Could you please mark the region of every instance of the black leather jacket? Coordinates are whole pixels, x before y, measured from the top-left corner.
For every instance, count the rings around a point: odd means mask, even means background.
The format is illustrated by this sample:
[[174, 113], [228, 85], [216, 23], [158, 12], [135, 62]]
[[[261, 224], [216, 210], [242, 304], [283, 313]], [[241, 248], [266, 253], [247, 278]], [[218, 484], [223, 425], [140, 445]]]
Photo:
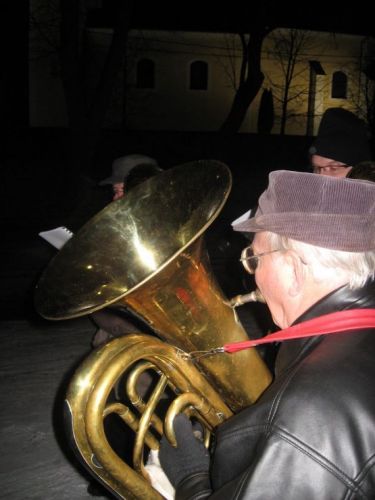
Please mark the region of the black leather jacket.
[[[176, 492], [176, 499], [193, 498], [271, 500], [330, 500], [375, 499], [375, 329], [286, 341], [282, 344], [277, 357], [274, 381], [257, 402], [233, 417], [218, 428], [212, 458], [210, 483], [203, 475], [195, 475], [185, 479]], [[371, 283], [359, 290], [352, 291], [345, 287], [335, 291], [317, 303], [299, 318], [295, 323], [340, 310], [358, 308], [375, 308], [375, 284]]]

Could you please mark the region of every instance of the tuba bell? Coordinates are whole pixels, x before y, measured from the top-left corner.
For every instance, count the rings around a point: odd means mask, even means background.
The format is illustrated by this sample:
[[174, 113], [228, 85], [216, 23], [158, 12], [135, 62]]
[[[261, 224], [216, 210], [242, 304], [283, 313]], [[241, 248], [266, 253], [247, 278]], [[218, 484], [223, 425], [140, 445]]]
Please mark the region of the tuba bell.
[[[73, 447], [86, 468], [109, 490], [118, 498], [161, 498], [150, 482], [144, 463], [145, 453], [156, 448], [163, 432], [173, 441], [173, 418], [177, 413], [184, 412], [201, 421], [207, 430], [206, 440], [218, 424], [243, 408], [255, 402], [271, 381], [271, 375], [256, 350], [241, 351], [235, 355], [220, 354], [195, 359], [188, 354], [193, 351], [207, 351], [230, 342], [246, 340], [248, 336], [239, 321], [234, 306], [225, 296], [213, 276], [204, 244], [204, 233], [217, 217], [229, 196], [232, 181], [228, 167], [220, 162], [210, 160], [187, 163], [165, 171], [135, 187], [122, 199], [111, 203], [84, 225], [53, 259], [40, 278], [35, 291], [35, 308], [45, 319], [60, 320], [86, 315], [106, 307], [128, 309], [151, 326], [156, 335], [133, 334], [115, 339], [92, 352], [78, 369], [70, 383], [66, 399], [67, 420]], [[134, 432], [132, 457], [129, 464], [115, 452], [106, 435], [105, 420], [113, 413]], [[146, 372], [157, 375], [157, 380], [147, 401], [137, 393], [138, 380]], [[160, 405], [167, 392], [172, 402], [167, 410], [160, 410]], [[114, 397], [113, 392], [116, 385], [121, 387], [120, 394]]]

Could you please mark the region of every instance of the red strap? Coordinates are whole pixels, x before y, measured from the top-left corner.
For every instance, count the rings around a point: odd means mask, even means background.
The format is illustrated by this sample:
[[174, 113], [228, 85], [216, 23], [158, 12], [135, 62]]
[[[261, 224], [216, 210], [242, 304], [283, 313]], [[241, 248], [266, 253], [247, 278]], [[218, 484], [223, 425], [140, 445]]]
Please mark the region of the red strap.
[[268, 335], [264, 338], [227, 344], [223, 346], [224, 352], [232, 353], [258, 345], [292, 339], [336, 333], [340, 333], [353, 330], [371, 328], [375, 327], [375, 309], [355, 309], [331, 313], [306, 321]]

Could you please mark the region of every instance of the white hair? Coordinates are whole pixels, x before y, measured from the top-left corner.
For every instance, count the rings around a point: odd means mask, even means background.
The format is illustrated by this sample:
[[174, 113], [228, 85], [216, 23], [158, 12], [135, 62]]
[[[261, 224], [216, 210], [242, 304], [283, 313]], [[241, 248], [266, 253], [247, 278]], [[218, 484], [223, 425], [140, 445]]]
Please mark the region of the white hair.
[[303, 263], [307, 264], [315, 282], [326, 280], [332, 275], [333, 280], [339, 274], [347, 280], [349, 288], [354, 289], [363, 287], [367, 280], [375, 280], [375, 251], [361, 252], [352, 252], [333, 250], [320, 247], [297, 241], [290, 238], [269, 232], [269, 241], [273, 249], [292, 250], [299, 256]]

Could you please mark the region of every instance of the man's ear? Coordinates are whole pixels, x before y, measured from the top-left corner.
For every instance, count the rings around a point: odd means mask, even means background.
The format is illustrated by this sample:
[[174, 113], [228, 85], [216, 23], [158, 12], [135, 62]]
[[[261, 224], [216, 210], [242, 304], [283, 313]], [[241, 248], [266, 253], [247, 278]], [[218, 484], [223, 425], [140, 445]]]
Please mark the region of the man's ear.
[[285, 258], [288, 265], [289, 281], [289, 285], [287, 289], [290, 297], [296, 297], [303, 289], [305, 282], [306, 278], [305, 267], [301, 259], [294, 250], [288, 250], [286, 253]]

